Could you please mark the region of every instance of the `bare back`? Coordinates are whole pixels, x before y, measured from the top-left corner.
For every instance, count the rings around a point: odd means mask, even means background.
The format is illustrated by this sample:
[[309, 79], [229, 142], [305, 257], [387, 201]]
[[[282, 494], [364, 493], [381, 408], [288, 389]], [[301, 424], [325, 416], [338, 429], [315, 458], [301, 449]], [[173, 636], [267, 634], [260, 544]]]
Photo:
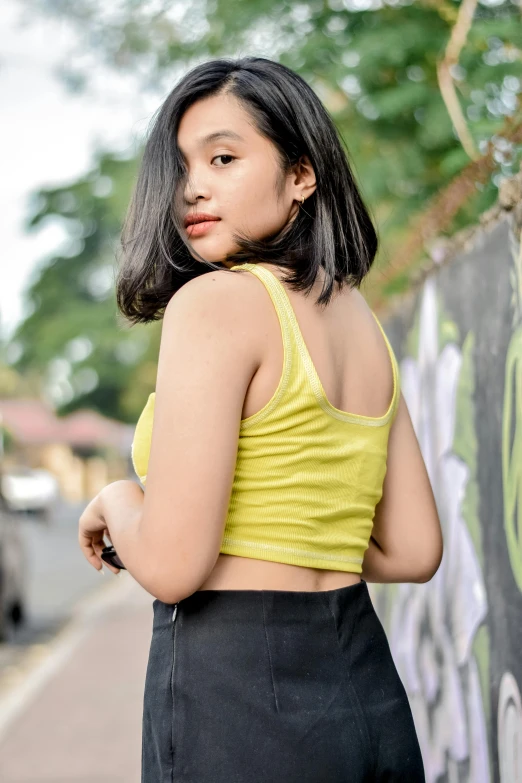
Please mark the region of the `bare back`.
[[[365, 299], [357, 289], [336, 290], [327, 308], [320, 308], [315, 302], [321, 290], [321, 279], [317, 280], [309, 296], [293, 291], [283, 281], [284, 273], [272, 265], [265, 264], [284, 285], [298, 321], [301, 332], [329, 402], [339, 410], [370, 417], [380, 417], [388, 410], [393, 393], [393, 374], [388, 351], [379, 328]], [[310, 591], [334, 589], [360, 582], [360, 574], [299, 566], [220, 554], [214, 568], [200, 589], [270, 589]], [[255, 326], [250, 337], [253, 351], [259, 355], [258, 367], [247, 390], [241, 418], [250, 417], [265, 406], [275, 392], [281, 376], [283, 364], [283, 349], [280, 324], [272, 303], [260, 281], [249, 274], [251, 321]], [[407, 437], [406, 451], [411, 456], [405, 470], [410, 472], [409, 479], [416, 479], [410, 474], [412, 469], [418, 472], [428, 507], [433, 498], [422, 458], [405, 403], [401, 395], [398, 414], [390, 432], [396, 444], [402, 439], [394, 430], [403, 429]], [[401, 461], [401, 447], [395, 445], [396, 460]], [[403, 474], [394, 469], [400, 483]]]

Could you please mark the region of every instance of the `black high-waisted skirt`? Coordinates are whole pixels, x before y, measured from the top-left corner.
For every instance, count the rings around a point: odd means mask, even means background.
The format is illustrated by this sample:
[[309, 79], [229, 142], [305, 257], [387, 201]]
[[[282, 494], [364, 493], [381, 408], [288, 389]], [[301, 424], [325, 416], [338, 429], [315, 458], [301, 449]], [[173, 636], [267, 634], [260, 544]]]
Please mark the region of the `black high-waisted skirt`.
[[201, 590], [174, 605], [154, 600], [153, 630], [145, 684], [142, 744], [142, 783], [357, 783], [378, 781], [425, 782], [423, 763], [407, 695], [393, 661], [386, 635], [372, 604], [365, 580], [344, 588], [317, 592], [265, 590]]

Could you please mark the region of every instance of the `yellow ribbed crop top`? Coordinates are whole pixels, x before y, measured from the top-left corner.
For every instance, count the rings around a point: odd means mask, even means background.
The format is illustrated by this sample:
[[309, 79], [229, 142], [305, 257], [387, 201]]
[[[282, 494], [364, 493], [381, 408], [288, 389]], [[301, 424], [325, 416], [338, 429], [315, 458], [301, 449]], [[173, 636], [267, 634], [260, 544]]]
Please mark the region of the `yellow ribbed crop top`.
[[[393, 350], [379, 321], [374, 314], [388, 348], [393, 370], [394, 392], [387, 412], [378, 418], [348, 413], [336, 408], [328, 401], [306, 345], [285, 288], [275, 275], [262, 265], [244, 263], [231, 268], [250, 271], [260, 279], [268, 291], [278, 315], [284, 346], [283, 370], [278, 386], [269, 402], [259, 411], [241, 421], [234, 478], [220, 553], [316, 568], [361, 573], [364, 553], [369, 543], [376, 506], [381, 497], [386, 468], [389, 431], [397, 410], [399, 397], [399, 370]], [[134, 468], [140, 481], [145, 484], [151, 440], [154, 406], [154, 391], [149, 397], [137, 423], [131, 451]]]

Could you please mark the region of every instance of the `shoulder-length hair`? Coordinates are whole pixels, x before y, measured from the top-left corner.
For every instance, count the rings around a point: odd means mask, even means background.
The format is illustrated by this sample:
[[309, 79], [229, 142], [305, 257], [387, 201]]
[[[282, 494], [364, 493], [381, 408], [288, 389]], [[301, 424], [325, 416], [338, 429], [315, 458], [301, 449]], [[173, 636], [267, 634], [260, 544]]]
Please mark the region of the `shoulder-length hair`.
[[328, 305], [336, 282], [341, 286], [359, 287], [372, 265], [378, 246], [376, 231], [357, 187], [337, 129], [318, 96], [302, 77], [284, 65], [262, 57], [244, 57], [239, 59], [215, 59], [196, 66], [178, 82], [156, 113], [144, 150], [137, 179], [121, 233], [121, 257], [116, 283], [117, 304], [124, 316], [134, 323], [158, 320], [171, 297], [185, 282], [212, 269], [224, 269], [223, 264], [206, 260], [189, 245], [183, 223], [184, 212], [182, 195], [187, 181], [187, 170], [177, 143], [177, 132], [183, 114], [195, 101], [228, 92], [237, 98], [251, 117], [258, 132], [274, 144], [280, 166], [276, 195], [282, 192], [286, 176], [303, 155], [307, 155], [315, 173], [316, 188], [292, 221], [275, 234], [259, 239], [240, 233], [234, 235], [238, 250], [222, 260], [237, 263], [267, 261], [291, 271], [284, 279], [295, 290], [310, 292], [320, 268], [324, 269], [325, 282], [316, 304]]

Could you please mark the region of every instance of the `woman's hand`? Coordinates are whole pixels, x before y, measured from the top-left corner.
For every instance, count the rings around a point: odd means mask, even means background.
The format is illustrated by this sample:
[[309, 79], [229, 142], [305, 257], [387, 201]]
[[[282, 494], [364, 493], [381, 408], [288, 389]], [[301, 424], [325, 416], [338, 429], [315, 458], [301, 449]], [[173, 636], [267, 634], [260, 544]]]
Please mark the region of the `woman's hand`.
[[[104, 540], [104, 535], [108, 538], [110, 543], [112, 543], [109, 530], [104, 516], [103, 503], [104, 492], [112, 485], [108, 485], [90, 501], [80, 517], [79, 522], [79, 541], [82, 552], [90, 564], [99, 571], [103, 573], [103, 565], [104, 561], [101, 558], [101, 553], [106, 544]], [[116, 574], [120, 574], [120, 570], [105, 562], [106, 567]]]
[[[113, 482], [102, 489], [85, 508], [79, 520], [79, 541], [82, 552], [90, 564], [103, 574], [103, 562], [100, 555], [105, 545], [104, 536], [116, 547], [119, 556], [129, 571], [128, 560], [131, 565], [136, 561], [137, 542], [145, 492], [135, 481], [124, 479]], [[106, 567], [117, 575], [121, 570], [105, 562]]]

